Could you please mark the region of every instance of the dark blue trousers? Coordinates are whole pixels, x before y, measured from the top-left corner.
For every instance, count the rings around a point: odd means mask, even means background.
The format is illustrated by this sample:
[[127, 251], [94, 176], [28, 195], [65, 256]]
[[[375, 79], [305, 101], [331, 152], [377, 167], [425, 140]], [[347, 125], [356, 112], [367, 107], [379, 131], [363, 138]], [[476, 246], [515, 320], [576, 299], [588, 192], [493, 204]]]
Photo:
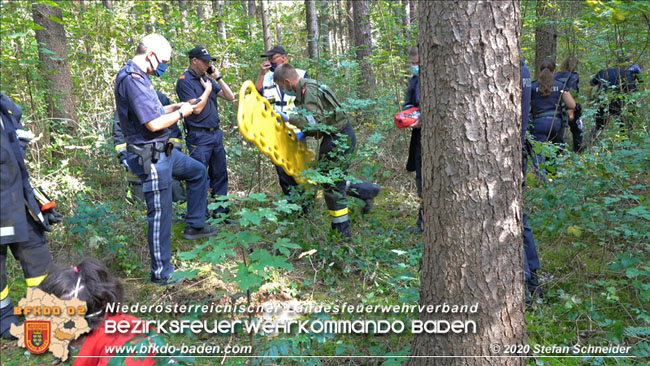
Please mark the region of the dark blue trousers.
[[[533, 236], [532, 230], [527, 222], [527, 214], [523, 213], [523, 241], [525, 258], [524, 259], [524, 270], [525, 280], [528, 281], [531, 276], [531, 271], [535, 271], [541, 268], [535, 242]], [[523, 185], [522, 189], [525, 193], [525, 188], [526, 180], [528, 159], [525, 156], [522, 161], [523, 173]]]
[[159, 162], [151, 165], [151, 173], [146, 176], [136, 154], [128, 152], [128, 163], [134, 173], [141, 179], [147, 208], [148, 228], [148, 239], [151, 258], [151, 265], [152, 279], [167, 279], [173, 271], [171, 263], [172, 192], [172, 176], [187, 181], [187, 212], [185, 220], [189, 226], [199, 229], [205, 227], [205, 215], [207, 204], [207, 191], [208, 183], [206, 170], [203, 164], [174, 149], [170, 157], [161, 152]]
[[[212, 195], [222, 196], [227, 195], [228, 189], [228, 175], [226, 161], [226, 155], [223, 143], [223, 130], [211, 131], [190, 131], [186, 137], [186, 141], [190, 155], [194, 159], [200, 162], [207, 168], [209, 179], [209, 186], [212, 190]], [[229, 209], [220, 207], [215, 211], [218, 213], [228, 213]]]
[[532, 231], [530, 227], [527, 222], [527, 216], [525, 213], [523, 216], [523, 237], [525, 257], [524, 264], [524, 268], [525, 280], [528, 281], [531, 275], [531, 271], [535, 271], [540, 268], [540, 264], [538, 255]]

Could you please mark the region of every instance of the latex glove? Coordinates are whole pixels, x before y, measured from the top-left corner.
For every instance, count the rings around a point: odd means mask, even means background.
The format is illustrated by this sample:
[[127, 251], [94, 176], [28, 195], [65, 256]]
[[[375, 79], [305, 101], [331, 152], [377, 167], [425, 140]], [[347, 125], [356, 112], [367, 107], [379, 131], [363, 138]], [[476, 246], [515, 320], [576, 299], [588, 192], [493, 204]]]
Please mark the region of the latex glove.
[[279, 114], [285, 122], [288, 122], [289, 121], [289, 117], [286, 113], [279, 111], [276, 113]]
[[123, 166], [124, 166], [127, 171], [130, 169], [130, 168], [126, 159], [123, 159], [121, 162]]
[[306, 140], [306, 136], [304, 132], [297, 132], [295, 133], [296, 137], [296, 140], [299, 142], [304, 141]]
[[51, 208], [43, 212], [44, 217], [46, 218], [49, 224], [55, 224], [61, 222], [63, 218], [62, 214], [55, 210], [55, 208]]

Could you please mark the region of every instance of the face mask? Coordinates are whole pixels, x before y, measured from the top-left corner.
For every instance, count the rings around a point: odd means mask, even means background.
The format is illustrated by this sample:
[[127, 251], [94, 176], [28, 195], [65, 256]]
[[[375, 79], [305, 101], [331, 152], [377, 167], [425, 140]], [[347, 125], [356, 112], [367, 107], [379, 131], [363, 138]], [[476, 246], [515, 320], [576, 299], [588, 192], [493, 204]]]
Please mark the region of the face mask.
[[412, 71], [414, 75], [418, 76], [419, 74], [419, 65], [414, 65], [416, 66], [412, 66]]
[[272, 72], [274, 72], [275, 68], [276, 70], [277, 64], [278, 63], [271, 63], [271, 67], [268, 69]]
[[[155, 69], [154, 74], [154, 75], [158, 77], [162, 76], [165, 72], [167, 68], [167, 64], [165, 63], [161, 63], [155, 54], [154, 52], [154, 57], [155, 57], [158, 63], [158, 67]], [[151, 66], [153, 69], [153, 66], [151, 62], [151, 60], [149, 60]]]

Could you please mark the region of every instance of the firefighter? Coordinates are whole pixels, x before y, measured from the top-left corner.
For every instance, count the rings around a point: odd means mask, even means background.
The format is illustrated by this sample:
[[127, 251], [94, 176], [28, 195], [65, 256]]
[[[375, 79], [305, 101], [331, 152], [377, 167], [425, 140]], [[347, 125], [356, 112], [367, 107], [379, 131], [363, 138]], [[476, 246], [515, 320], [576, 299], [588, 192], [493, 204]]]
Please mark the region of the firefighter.
[[6, 259], [8, 249], [21, 264], [27, 286], [32, 287], [38, 286], [46, 277], [47, 268], [53, 260], [46, 241], [45, 232], [50, 230], [50, 225], [61, 221], [62, 216], [56, 211], [55, 204], [39, 189], [34, 189], [29, 181], [29, 177], [24, 159], [26, 148], [30, 135], [23, 127], [21, 123], [22, 110], [4, 94], [0, 93], [0, 156], [0, 179], [1, 183], [0, 194], [0, 263], [0, 331], [2, 338], [12, 339], [9, 330], [11, 324], [17, 324], [17, 319], [13, 312], [6, 273]]

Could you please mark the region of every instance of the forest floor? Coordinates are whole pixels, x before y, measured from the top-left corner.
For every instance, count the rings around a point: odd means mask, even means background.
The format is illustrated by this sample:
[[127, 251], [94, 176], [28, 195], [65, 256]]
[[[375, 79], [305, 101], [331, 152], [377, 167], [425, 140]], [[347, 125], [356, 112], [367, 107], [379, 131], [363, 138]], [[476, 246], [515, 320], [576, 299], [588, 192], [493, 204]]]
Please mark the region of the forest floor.
[[[421, 236], [410, 232], [417, 218], [418, 202], [411, 176], [399, 172], [397, 167], [380, 182], [383, 188], [371, 213], [363, 216], [360, 202], [351, 202], [351, 221], [355, 237], [347, 245], [329, 231], [329, 220], [320, 192], [310, 216], [305, 217], [276, 204], [274, 175], [269, 175], [264, 195], [253, 195], [254, 199], [245, 199], [250, 193], [233, 190], [232, 217], [240, 221], [241, 226], [213, 223], [221, 229], [221, 241], [229, 236], [251, 241], [251, 248], [264, 249], [275, 256], [281, 253], [289, 266], [273, 257], [269, 263], [277, 263], [257, 272], [263, 281], [249, 292], [239, 290], [237, 286], [257, 279], [240, 273], [242, 264], [252, 272], [251, 256], [238, 256], [239, 247], [220, 248], [215, 240], [192, 242], [182, 239], [183, 224], [180, 219], [185, 205], [176, 205], [172, 239], [173, 263], [177, 271], [192, 275], [180, 285], [163, 289], [149, 283], [149, 256], [146, 244], [146, 220], [144, 207], [124, 202], [125, 184], [121, 176], [101, 173], [103, 166], [87, 167], [87, 174], [101, 181], [105, 191], [94, 195], [114, 197], [113, 202], [77, 197], [74, 218], [48, 236], [56, 262], [72, 263], [90, 254], [103, 259], [125, 285], [125, 304], [283, 304], [320, 304], [345, 303], [357, 305], [416, 304], [419, 298], [419, 269], [421, 254]], [[640, 252], [641, 258], [622, 270], [611, 267], [619, 258], [621, 248], [605, 246], [580, 223], [557, 223], [559, 228], [551, 227], [557, 206], [540, 203], [540, 199], [561, 190], [570, 189], [576, 185], [558, 174], [558, 179], [541, 185], [530, 173], [527, 205], [540, 256], [545, 297], [526, 309], [529, 345], [557, 346], [622, 344], [632, 345], [639, 358], [620, 359], [599, 357], [583, 358], [550, 358], [528, 359], [530, 365], [642, 364], [648, 350], [648, 336], [642, 328], [647, 322], [647, 288], [634, 285], [634, 279], [646, 287], [647, 244]], [[252, 336], [240, 333], [166, 335], [169, 344], [203, 344], [253, 346], [252, 354], [267, 356], [255, 360], [255, 364], [398, 365], [405, 359], [389, 357], [408, 354], [412, 337], [409, 333], [373, 335], [292, 334], [259, 334]], [[27, 365], [58, 364], [52, 354], [35, 355], [4, 339], [0, 344], [3, 365]], [[650, 186], [650, 162], [641, 156], [636, 164], [618, 166], [632, 175], [625, 178], [632, 184], [631, 193], [644, 197], [644, 187]], [[568, 153], [556, 163], [557, 169], [577, 170], [581, 163], [591, 164], [606, 152], [580, 154]], [[407, 322], [417, 318], [416, 313], [387, 315], [374, 314], [335, 316], [312, 314], [304, 317], [311, 319], [393, 319]], [[243, 319], [243, 314], [215, 316], [197, 312], [189, 314], [133, 314], [145, 319]], [[250, 359], [245, 357], [196, 358], [197, 364], [243, 364]], [[24, 281], [12, 281], [9, 289], [14, 302], [25, 295]], [[647, 149], [648, 135], [642, 130], [630, 149]], [[642, 238], [647, 238], [648, 219], [641, 216], [639, 226], [631, 228]], [[220, 249], [234, 251], [233, 255], [215, 259], [211, 256]], [[20, 273], [16, 261], [9, 259], [8, 273]], [[287, 239], [285, 249], [277, 242], [282, 238]], [[642, 200], [640, 208], [647, 208], [648, 200]], [[610, 151], [620, 151], [613, 142]], [[642, 272], [630, 275], [631, 268]], [[606, 187], [602, 187], [602, 195], [607, 195]], [[589, 197], [577, 197], [586, 202]]]

